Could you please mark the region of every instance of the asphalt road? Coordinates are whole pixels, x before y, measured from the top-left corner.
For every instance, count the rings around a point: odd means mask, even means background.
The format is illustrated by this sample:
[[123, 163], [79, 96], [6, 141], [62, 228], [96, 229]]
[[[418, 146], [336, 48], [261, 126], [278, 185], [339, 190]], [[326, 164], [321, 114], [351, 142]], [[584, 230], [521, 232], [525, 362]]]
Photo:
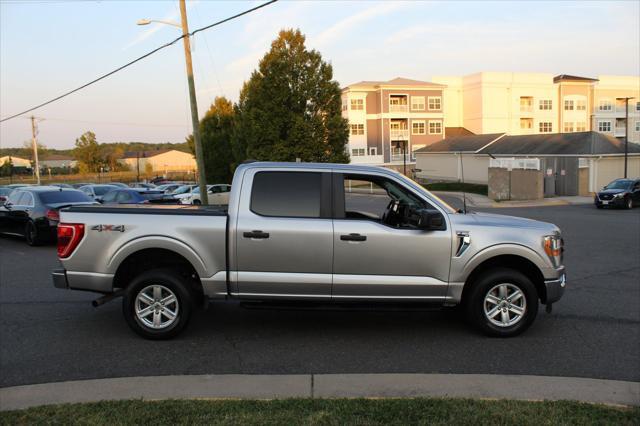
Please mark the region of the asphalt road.
[[234, 303], [216, 303], [193, 317], [189, 328], [177, 339], [164, 342], [146, 341], [133, 334], [123, 321], [119, 300], [95, 309], [90, 306], [92, 294], [54, 289], [49, 274], [58, 265], [54, 246], [31, 248], [17, 239], [0, 237], [0, 387], [25, 384], [108, 377], [179, 374], [249, 373], [488, 373], [569, 376], [640, 381], [640, 209], [629, 211], [601, 211], [589, 206], [492, 209], [496, 213], [516, 215], [553, 222], [562, 228], [566, 242], [566, 262], [569, 280], [566, 294], [549, 315], [541, 309], [536, 322], [525, 334], [513, 339], [491, 339], [473, 332], [454, 310], [415, 312], [362, 310], [354, 311], [247, 310]]

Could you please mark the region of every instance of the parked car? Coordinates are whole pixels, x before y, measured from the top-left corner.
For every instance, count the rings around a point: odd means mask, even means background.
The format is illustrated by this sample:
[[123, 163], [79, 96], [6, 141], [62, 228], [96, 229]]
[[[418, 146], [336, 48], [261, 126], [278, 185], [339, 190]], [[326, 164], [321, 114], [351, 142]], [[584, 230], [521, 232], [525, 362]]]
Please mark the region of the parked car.
[[5, 202], [8, 197], [10, 194], [14, 189], [9, 187], [3, 186], [1, 187], [0, 188], [0, 204]]
[[119, 188], [118, 186], [105, 184], [93, 184], [89, 185], [86, 185], [79, 188], [79, 190], [83, 192], [96, 201], [100, 202], [104, 195], [111, 191]]
[[109, 185], [112, 185], [117, 186], [121, 188], [128, 188], [130, 187], [126, 184], [119, 182], [109, 182]]
[[68, 184], [62, 183], [53, 183], [48, 185], [49, 186], [51, 186], [63, 188], [74, 189], [74, 187]]
[[[217, 184], [215, 185], [207, 185], [208, 195], [208, 201], [210, 205], [227, 205], [229, 202], [229, 194], [231, 189], [231, 185], [223, 184]], [[181, 198], [180, 201], [181, 204], [191, 204], [198, 205], [202, 204], [201, 201], [199, 187], [196, 187], [189, 195]]]
[[640, 205], [640, 179], [616, 179], [607, 185], [594, 196], [594, 203], [597, 208], [601, 208], [610, 206], [630, 209], [636, 206]]
[[164, 192], [165, 193], [169, 194], [171, 193], [178, 188], [182, 186], [181, 184], [173, 183], [166, 183], [168, 184], [163, 184], [156, 187], [155, 190], [159, 190]]
[[547, 309], [562, 296], [566, 285], [563, 261], [563, 240], [558, 226], [533, 220], [492, 214], [459, 212], [411, 180], [392, 170], [376, 167], [333, 164], [271, 163], [256, 162], [240, 165], [235, 172], [228, 208], [159, 206], [73, 207], [64, 210], [58, 232], [60, 244], [58, 254], [64, 269], [52, 272], [55, 287], [94, 291], [104, 295], [93, 302], [96, 306], [123, 295], [123, 313], [130, 328], [146, 338], [159, 339], [174, 337], [186, 326], [193, 311], [207, 298], [262, 303], [391, 303], [428, 303], [444, 306], [462, 305], [471, 323], [487, 334], [506, 337], [517, 335], [527, 329], [537, 317], [539, 301], [547, 305]]
[[161, 191], [129, 188], [130, 189], [117, 189], [109, 192], [103, 196], [100, 202], [104, 205], [123, 204], [145, 204], [149, 203], [164, 204], [177, 204], [177, 200]]
[[174, 190], [171, 194], [174, 198], [178, 199], [183, 198], [187, 196], [196, 188], [198, 187], [197, 185], [193, 184], [186, 184], [188, 185], [183, 185]]
[[94, 183], [86, 182], [84, 183], [75, 183], [71, 184], [73, 188], [78, 189], [84, 186], [91, 185]]
[[14, 191], [0, 208], [0, 233], [24, 236], [29, 245], [37, 245], [49, 241], [55, 241], [60, 209], [71, 206], [96, 204], [95, 202], [79, 190], [47, 186], [22, 187]]
[[156, 187], [156, 185], [149, 183], [135, 182], [137, 183], [132, 183], [129, 185], [131, 188], [135, 188], [152, 189]]

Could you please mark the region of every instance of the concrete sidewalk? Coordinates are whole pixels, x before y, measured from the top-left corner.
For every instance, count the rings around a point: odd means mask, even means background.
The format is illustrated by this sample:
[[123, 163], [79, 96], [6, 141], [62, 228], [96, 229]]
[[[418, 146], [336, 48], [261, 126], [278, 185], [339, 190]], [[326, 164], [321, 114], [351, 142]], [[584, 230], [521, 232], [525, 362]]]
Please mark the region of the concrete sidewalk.
[[0, 410], [5, 411], [52, 404], [94, 402], [104, 400], [142, 399], [147, 400], [172, 399], [212, 399], [235, 398], [260, 399], [288, 398], [389, 397], [444, 397], [531, 400], [572, 400], [585, 402], [621, 405], [640, 405], [640, 383], [597, 379], [515, 375], [448, 374], [305, 374], [301, 375], [201, 375], [116, 378], [63, 382], [0, 388]]
[[[491, 199], [486, 196], [472, 193], [466, 193], [466, 201], [468, 207], [485, 208], [499, 208], [522, 207], [538, 207], [551, 206], [574, 205], [584, 205], [593, 204], [593, 198], [582, 196], [561, 196], [539, 200], [509, 201], [503, 201], [497, 202]], [[462, 201], [463, 197], [463, 192], [433, 191], [436, 195], [456, 198]]]

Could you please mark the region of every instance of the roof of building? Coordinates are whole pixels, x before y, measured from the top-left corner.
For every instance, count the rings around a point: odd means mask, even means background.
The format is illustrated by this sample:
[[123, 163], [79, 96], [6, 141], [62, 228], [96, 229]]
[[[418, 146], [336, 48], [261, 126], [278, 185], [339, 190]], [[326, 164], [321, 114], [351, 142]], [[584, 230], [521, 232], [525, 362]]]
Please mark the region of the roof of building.
[[[593, 131], [585, 132], [542, 134], [531, 135], [506, 136], [483, 148], [480, 152], [489, 154], [502, 155], [587, 155], [620, 154], [624, 153], [624, 143], [614, 137]], [[630, 143], [628, 149], [628, 153], [640, 153], [640, 145]]]
[[498, 138], [504, 135], [504, 133], [494, 133], [496, 134], [469, 135], [446, 137], [446, 138], [415, 151], [417, 153], [428, 153], [451, 152], [475, 152], [481, 149]]
[[553, 78], [553, 82], [556, 83], [560, 81], [578, 81], [587, 82], [600, 81], [597, 79], [577, 76], [565, 74], [560, 74], [562, 75], [558, 75]]
[[161, 149], [159, 150], [137, 151], [129, 151], [125, 152], [121, 158], [125, 159], [130, 158], [137, 158], [138, 156], [141, 158], [147, 158], [152, 157], [172, 151], [180, 152], [186, 154], [185, 152], [174, 149]]
[[463, 127], [446, 127], [445, 130], [445, 135], [447, 135], [447, 137], [460, 136], [469, 136], [474, 135], [476, 134]]
[[[624, 142], [614, 137], [593, 131], [585, 132], [563, 133], [509, 136], [502, 134], [491, 134], [467, 136], [459, 136], [449, 137], [420, 149], [415, 153], [473, 152], [481, 154], [521, 156], [549, 155], [553, 156], [580, 155], [593, 155], [624, 154]], [[628, 146], [628, 152], [632, 154], [640, 154], [640, 145], [631, 142]]]
[[444, 85], [430, 82], [415, 80], [401, 77], [397, 77], [393, 79], [386, 81], [361, 81], [347, 86], [347, 87], [358, 86], [419, 86], [442, 87], [447, 87]]

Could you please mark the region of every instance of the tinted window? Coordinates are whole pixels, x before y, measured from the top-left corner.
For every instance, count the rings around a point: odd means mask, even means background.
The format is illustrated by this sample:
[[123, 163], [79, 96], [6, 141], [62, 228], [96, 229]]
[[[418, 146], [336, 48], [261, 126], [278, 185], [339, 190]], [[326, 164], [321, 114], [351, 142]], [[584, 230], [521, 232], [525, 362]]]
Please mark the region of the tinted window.
[[301, 217], [316, 218], [320, 217], [321, 193], [321, 174], [313, 172], [258, 172], [254, 178], [251, 199], [251, 210], [258, 214], [266, 216], [293, 217]]
[[132, 200], [132, 195], [127, 191], [122, 191], [118, 193], [117, 200], [120, 203], [124, 203], [131, 202]]
[[110, 186], [96, 186], [94, 187], [93, 187], [95, 194], [99, 196], [103, 195], [117, 188]]
[[0, 195], [3, 196], [7, 196], [13, 191], [9, 188], [0, 188]]
[[93, 202], [93, 200], [83, 193], [79, 191], [71, 190], [66, 191], [59, 191], [43, 192], [39, 193], [40, 200], [45, 204], [51, 204], [71, 202]]
[[118, 193], [118, 191], [113, 191], [109, 192], [103, 196], [103, 202], [113, 202], [115, 199]]
[[15, 191], [13, 192], [12, 192], [7, 201], [8, 202], [14, 205], [16, 205], [23, 193], [24, 192], [19, 191]]
[[31, 204], [32, 199], [31, 195], [25, 192], [19, 192], [20, 196], [15, 204], [18, 205], [22, 206]]

